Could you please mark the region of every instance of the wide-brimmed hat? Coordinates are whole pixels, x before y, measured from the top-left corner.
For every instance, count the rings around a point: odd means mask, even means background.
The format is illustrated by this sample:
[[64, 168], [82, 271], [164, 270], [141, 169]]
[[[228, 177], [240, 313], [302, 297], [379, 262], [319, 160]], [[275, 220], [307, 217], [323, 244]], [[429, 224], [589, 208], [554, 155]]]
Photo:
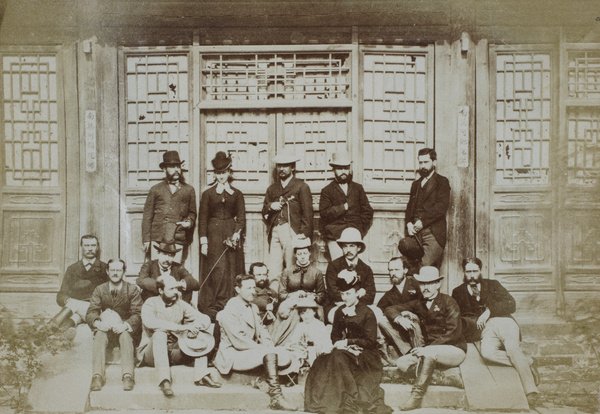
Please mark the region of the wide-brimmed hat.
[[365, 250], [366, 246], [362, 239], [361, 232], [357, 229], [352, 227], [348, 227], [341, 232], [340, 238], [336, 241], [340, 246], [345, 243], [353, 243], [359, 246], [359, 254]]
[[294, 149], [290, 147], [286, 147], [281, 151], [276, 154], [275, 160], [274, 160], [276, 164], [291, 164], [300, 161], [300, 158], [296, 156], [293, 150]]
[[154, 245], [157, 250], [160, 251], [174, 254], [178, 252], [183, 249], [177, 247], [175, 243], [168, 243], [162, 242], [158, 244], [155, 243]]
[[306, 237], [295, 237], [292, 242], [292, 246], [294, 250], [306, 248], [310, 248], [312, 245], [310, 238]]
[[299, 298], [296, 305], [297, 308], [318, 308], [319, 306], [313, 298], [309, 296], [305, 297]]
[[159, 168], [163, 169], [164, 168], [169, 165], [181, 165], [185, 161], [181, 161], [179, 156], [178, 151], [170, 150], [172, 151], [166, 151], [163, 155], [163, 160], [164, 161], [159, 164]]
[[418, 273], [413, 276], [416, 281], [423, 283], [429, 283], [436, 282], [444, 278], [439, 275], [439, 271], [436, 267], [432, 266], [423, 266]]
[[351, 161], [349, 153], [346, 151], [337, 151], [339, 152], [334, 152], [332, 155], [332, 159], [329, 165], [333, 167], [338, 166], [343, 167], [347, 167], [351, 165], [352, 161]]
[[398, 245], [398, 249], [402, 255], [410, 259], [416, 260], [420, 260], [424, 255], [424, 251], [422, 247], [419, 243], [415, 236], [411, 236], [400, 239]]
[[189, 338], [186, 333], [179, 336], [178, 343], [180, 350], [185, 354], [191, 357], [199, 357], [207, 354], [213, 349], [215, 344], [215, 340], [213, 336], [209, 333], [204, 331], [200, 331], [197, 336], [193, 338]]
[[211, 162], [215, 172], [221, 172], [229, 169], [232, 165], [232, 158], [222, 151], [218, 151], [214, 158]]

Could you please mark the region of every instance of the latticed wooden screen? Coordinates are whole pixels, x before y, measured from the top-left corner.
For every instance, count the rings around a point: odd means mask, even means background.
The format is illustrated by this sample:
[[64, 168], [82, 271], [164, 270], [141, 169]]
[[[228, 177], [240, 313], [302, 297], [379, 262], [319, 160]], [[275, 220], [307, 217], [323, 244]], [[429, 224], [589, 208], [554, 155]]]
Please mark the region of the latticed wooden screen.
[[408, 183], [415, 179], [415, 172], [417, 168], [417, 153], [420, 148], [425, 147], [428, 140], [428, 129], [433, 127], [427, 118], [432, 114], [428, 114], [429, 93], [427, 53], [405, 52], [407, 53], [364, 53], [364, 130], [363, 164], [364, 184], [368, 186]]
[[184, 54], [148, 54], [144, 55], [131, 55], [126, 57], [126, 93], [127, 139], [127, 187], [149, 189], [152, 185], [163, 178], [164, 174], [159, 168], [163, 153], [168, 150], [178, 150], [183, 160], [188, 153], [189, 133], [188, 56]]
[[496, 174], [495, 183], [499, 185], [532, 184], [549, 183], [549, 169], [551, 130], [551, 61], [549, 53], [532, 53], [511, 52], [509, 53], [498, 53], [496, 60]]

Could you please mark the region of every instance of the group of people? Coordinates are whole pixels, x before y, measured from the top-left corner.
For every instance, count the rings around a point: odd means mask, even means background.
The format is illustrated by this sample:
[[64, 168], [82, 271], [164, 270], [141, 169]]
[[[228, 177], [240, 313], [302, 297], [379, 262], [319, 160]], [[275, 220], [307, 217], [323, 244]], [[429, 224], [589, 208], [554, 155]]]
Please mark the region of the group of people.
[[[391, 413], [380, 385], [389, 345], [395, 348], [399, 357], [394, 364], [416, 378], [411, 396], [401, 410], [418, 408], [435, 367], [456, 367], [465, 359], [466, 340], [481, 341], [481, 354], [486, 360], [516, 367], [531, 405], [539, 404], [534, 369], [519, 348], [519, 327], [510, 315], [516, 310], [513, 297], [497, 282], [481, 278], [482, 263], [476, 257], [464, 260], [465, 283], [454, 290], [452, 297], [441, 293], [439, 269], [446, 240], [446, 216], [450, 193], [448, 180], [435, 172], [436, 152], [428, 147], [418, 152], [420, 178], [412, 184], [406, 215], [406, 235], [397, 246], [402, 255], [391, 259], [388, 265], [392, 287], [374, 306], [376, 291], [372, 269], [358, 257], [367, 248], [363, 240], [372, 225], [373, 211], [363, 187], [352, 180], [351, 161], [347, 152], [334, 153], [330, 164], [335, 178], [321, 191], [319, 206], [321, 230], [330, 257], [325, 276], [311, 261], [314, 214], [309, 186], [294, 175], [297, 156], [286, 150], [275, 157], [277, 179], [266, 191], [262, 211], [268, 234], [269, 254], [266, 263], [254, 262], [246, 273], [243, 253], [245, 210], [243, 194], [233, 186], [232, 157], [219, 151], [212, 161], [215, 183], [202, 193], [197, 216], [195, 190], [185, 181], [178, 152], [167, 150], [159, 167], [165, 171], [165, 179], [151, 189], [145, 203], [142, 224], [143, 247], [150, 259], [143, 264], [135, 286], [123, 280], [127, 265], [122, 259], [112, 259], [106, 264], [98, 260], [99, 244], [95, 235], [81, 237], [82, 260], [68, 267], [56, 300], [62, 309], [51, 321], [58, 329], [72, 336], [78, 323], [86, 322], [94, 332], [92, 391], [101, 389], [104, 383], [105, 349], [120, 345], [123, 388], [130, 391], [135, 386], [134, 366], [156, 366], [158, 385], [166, 397], [173, 397], [170, 364], [193, 364], [196, 385], [220, 388], [217, 370], [221, 375], [263, 367], [265, 374], [255, 385], [267, 388], [273, 409], [296, 410], [283, 396], [280, 380], [294, 386], [301, 368], [310, 366], [305, 388], [305, 411], [324, 413]], [[202, 260], [200, 283], [184, 266], [196, 224], [200, 237]], [[197, 309], [191, 305], [193, 291], [199, 291]]]

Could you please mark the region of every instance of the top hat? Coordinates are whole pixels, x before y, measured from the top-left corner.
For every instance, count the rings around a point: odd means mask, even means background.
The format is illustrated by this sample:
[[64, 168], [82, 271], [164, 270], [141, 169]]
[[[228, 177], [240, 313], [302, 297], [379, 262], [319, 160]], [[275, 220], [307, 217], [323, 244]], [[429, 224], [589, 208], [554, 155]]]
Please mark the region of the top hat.
[[220, 172], [228, 170], [232, 165], [232, 158], [222, 151], [218, 151], [214, 158], [211, 162], [215, 172]]
[[416, 281], [423, 283], [430, 283], [440, 281], [444, 277], [439, 275], [439, 271], [436, 267], [432, 266], [423, 266], [418, 273], [413, 276]]
[[169, 165], [180, 165], [185, 161], [181, 161], [179, 155], [177, 151], [172, 150], [170, 151], [166, 151], [163, 155], [163, 160], [164, 161], [159, 164], [159, 168], [163, 169], [164, 168]]
[[299, 298], [296, 305], [296, 308], [318, 308], [319, 306], [313, 298], [309, 296], [305, 297]]
[[162, 242], [159, 244], [153, 244], [156, 249], [156, 250], [168, 253], [174, 254], [178, 252], [183, 249], [177, 247], [174, 243], [168, 243]]
[[352, 161], [351, 161], [349, 153], [346, 151], [337, 151], [339, 152], [334, 152], [332, 155], [332, 159], [329, 165], [333, 167], [337, 166], [344, 167], [348, 167], [351, 165]]
[[336, 241], [341, 248], [343, 243], [353, 243], [359, 246], [359, 253], [361, 253], [365, 250], [366, 246], [362, 239], [361, 232], [357, 229], [352, 227], [348, 227], [341, 232], [340, 238]]
[[410, 259], [415, 260], [419, 260], [424, 256], [424, 251], [421, 245], [415, 236], [410, 236], [400, 239], [398, 245], [398, 249], [402, 255]]
[[296, 156], [293, 150], [293, 148], [289, 147], [285, 147], [284, 149], [276, 154], [275, 161], [276, 164], [291, 164], [300, 161], [300, 158]]
[[294, 238], [292, 242], [292, 246], [294, 251], [300, 249], [307, 248], [311, 249], [309, 248], [312, 246], [310, 238], [306, 237], [299, 237], [299, 236]]
[[178, 341], [178, 345], [181, 351], [185, 354], [191, 357], [197, 358], [207, 354], [213, 349], [215, 344], [215, 340], [213, 336], [209, 333], [205, 331], [200, 331], [196, 337], [192, 338], [188, 337], [186, 333], [179, 336]]

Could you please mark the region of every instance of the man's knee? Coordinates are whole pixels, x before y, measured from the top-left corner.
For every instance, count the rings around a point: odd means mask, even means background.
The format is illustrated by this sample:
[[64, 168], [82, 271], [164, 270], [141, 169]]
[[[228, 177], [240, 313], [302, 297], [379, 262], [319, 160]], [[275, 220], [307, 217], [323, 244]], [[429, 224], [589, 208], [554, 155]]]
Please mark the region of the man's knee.
[[163, 331], [155, 331], [152, 335], [152, 340], [153, 344], [157, 344], [166, 343], [167, 341], [167, 333]]

